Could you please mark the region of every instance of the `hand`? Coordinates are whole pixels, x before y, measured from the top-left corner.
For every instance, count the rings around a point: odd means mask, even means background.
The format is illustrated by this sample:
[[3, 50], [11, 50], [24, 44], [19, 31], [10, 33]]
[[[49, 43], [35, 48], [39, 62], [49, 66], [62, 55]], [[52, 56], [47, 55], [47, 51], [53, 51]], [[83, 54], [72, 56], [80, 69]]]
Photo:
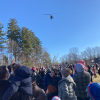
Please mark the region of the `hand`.
[[48, 94], [48, 90], [47, 89], [46, 94]]
[[11, 62], [11, 64], [15, 63], [15, 57]]

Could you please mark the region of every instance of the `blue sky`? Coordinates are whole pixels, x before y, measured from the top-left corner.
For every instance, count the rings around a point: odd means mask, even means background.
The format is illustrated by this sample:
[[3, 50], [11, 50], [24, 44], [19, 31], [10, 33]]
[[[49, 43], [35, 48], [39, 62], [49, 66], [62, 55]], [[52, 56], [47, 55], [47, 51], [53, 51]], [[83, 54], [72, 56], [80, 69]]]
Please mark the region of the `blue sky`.
[[[100, 46], [100, 0], [0, 0], [0, 20], [4, 25], [4, 31], [6, 31], [7, 27], [7, 23], [8, 23], [10, 18], [16, 18], [20, 27], [24, 27], [24, 26], [32, 30], [35, 34], [42, 42], [43, 47], [47, 49], [47, 50], [51, 56], [51, 59], [54, 55], [58, 54], [60, 58], [60, 56], [68, 53], [70, 48], [74, 47], [78, 47], [80, 52], [85, 50], [87, 47], [91, 47]], [[45, 14], [51, 14], [53, 13], [57, 13], [58, 14], [53, 14], [54, 17], [54, 19], [52, 20], [50, 20], [50, 16], [42, 15]]]

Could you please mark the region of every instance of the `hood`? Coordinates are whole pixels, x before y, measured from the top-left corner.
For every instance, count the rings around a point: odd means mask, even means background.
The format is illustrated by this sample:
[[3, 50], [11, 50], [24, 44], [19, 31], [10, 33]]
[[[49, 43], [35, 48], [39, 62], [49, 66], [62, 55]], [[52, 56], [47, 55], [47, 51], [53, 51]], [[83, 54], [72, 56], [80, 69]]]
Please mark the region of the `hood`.
[[83, 65], [86, 72], [87, 69], [85, 65], [85, 64], [84, 60], [80, 60], [79, 62], [78, 60], [78, 63]]
[[76, 64], [76, 71], [79, 72], [83, 72], [85, 69], [83, 65], [81, 64]]
[[71, 83], [74, 83], [74, 81], [70, 75], [60, 80], [59, 83], [62, 83], [60, 82], [64, 81]]
[[21, 77], [26, 78], [31, 77], [33, 72], [32, 71], [31, 69], [26, 66], [21, 66], [21, 67], [17, 69], [16, 75]]

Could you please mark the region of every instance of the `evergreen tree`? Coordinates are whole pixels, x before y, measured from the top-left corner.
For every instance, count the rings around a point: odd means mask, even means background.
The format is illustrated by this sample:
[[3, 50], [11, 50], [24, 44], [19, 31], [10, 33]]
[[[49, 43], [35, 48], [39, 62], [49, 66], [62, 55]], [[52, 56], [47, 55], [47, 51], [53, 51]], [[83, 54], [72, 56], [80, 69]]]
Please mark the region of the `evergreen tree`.
[[3, 44], [7, 42], [6, 39], [6, 34], [8, 33], [4, 33], [2, 29], [4, 28], [4, 26], [0, 21], [0, 49], [2, 50], [7, 47]]
[[[17, 53], [18, 52], [16, 48], [17, 47], [16, 44], [19, 46], [20, 50], [20, 54], [18, 55], [22, 61], [25, 65], [29, 65], [31, 64], [30, 59], [32, 58], [34, 51], [36, 54], [36, 58], [37, 56], [38, 60], [41, 53], [41, 48], [40, 50], [41, 44], [41, 42], [38, 37], [36, 37], [34, 33], [32, 31], [25, 27], [21, 27], [23, 28], [21, 30], [17, 24], [17, 23], [16, 19], [10, 19], [10, 23], [8, 23], [8, 28], [7, 35], [8, 39], [12, 39], [11, 40], [9, 44], [9, 50], [11, 51], [15, 58], [15, 62], [17, 57], [18, 60]], [[12, 41], [14, 40], [15, 42]]]
[[26, 54], [30, 55], [35, 51], [36, 52], [40, 52], [39, 49], [39, 48], [41, 45], [41, 44], [40, 40], [36, 37], [32, 31], [32, 30], [27, 29], [29, 28], [23, 27], [21, 33], [22, 34], [21, 39], [21, 47], [23, 51], [25, 51]]
[[21, 30], [20, 28], [17, 24], [17, 20], [15, 19], [10, 19], [10, 23], [8, 23], [8, 26], [7, 37], [10, 38], [10, 39], [15, 41], [16, 42], [18, 43], [16, 44], [20, 44], [21, 39], [20, 41], [21, 36], [21, 32], [20, 34]]
[[32, 43], [33, 39], [32, 33], [31, 35], [30, 32], [28, 28], [24, 27], [22, 27], [21, 35], [22, 33], [21, 40], [21, 45], [20, 45], [22, 49], [22, 51], [24, 51], [27, 55], [31, 55], [33, 51]]
[[11, 54], [13, 54], [14, 58], [15, 56], [15, 60], [16, 62], [17, 55], [18, 49], [17, 51], [17, 47], [16, 49], [17, 45], [20, 45], [21, 38], [20, 40], [21, 36], [21, 32], [20, 34], [21, 29], [20, 28], [17, 24], [17, 20], [15, 19], [10, 19], [10, 23], [9, 21], [8, 26], [7, 35], [8, 39], [12, 40], [8, 42], [11, 42], [9, 43], [8, 44], [8, 48]]
[[6, 49], [6, 45], [3, 43], [6, 43], [6, 33], [4, 33], [2, 29], [4, 28], [4, 26], [0, 21], [0, 62], [1, 66], [3, 62], [2, 54], [3, 55], [2, 51], [3, 51], [5, 47]]
[[48, 66], [52, 63], [51, 62], [50, 56], [47, 51], [45, 51], [42, 56], [42, 61], [44, 66]]

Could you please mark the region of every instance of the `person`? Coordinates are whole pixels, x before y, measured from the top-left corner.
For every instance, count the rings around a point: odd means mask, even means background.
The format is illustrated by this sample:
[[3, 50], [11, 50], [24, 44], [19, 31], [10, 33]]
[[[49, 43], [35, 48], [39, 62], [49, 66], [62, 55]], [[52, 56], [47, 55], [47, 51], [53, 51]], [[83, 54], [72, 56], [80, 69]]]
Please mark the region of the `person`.
[[76, 84], [75, 93], [77, 97], [77, 100], [89, 100], [89, 98], [87, 92], [87, 87], [90, 82], [91, 82], [91, 78], [90, 73], [86, 72], [84, 66], [81, 64], [76, 64], [76, 69], [77, 73], [75, 73], [73, 77], [74, 81]]
[[97, 78], [96, 71], [96, 66], [93, 65], [93, 71], [95, 78]]
[[34, 68], [33, 66], [31, 70], [33, 71], [33, 74], [36, 70], [35, 66]]
[[44, 89], [43, 80], [44, 82], [44, 71], [40, 71], [38, 75], [37, 73], [36, 82], [37, 86], [43, 89]]
[[[9, 88], [11, 83], [8, 81], [9, 75], [10, 75], [9, 72], [8, 68], [5, 66], [0, 66], [0, 100], [2, 100], [2, 98], [7, 89]], [[12, 100], [11, 98], [10, 100]]]
[[[87, 66], [86, 68], [84, 60], [80, 60], [79, 62], [78, 60], [78, 63], [83, 65], [85, 70], [86, 72], [87, 70]], [[77, 73], [76, 68], [76, 66], [74, 66], [75, 73]]]
[[99, 67], [98, 65], [96, 62], [95, 66], [96, 65], [97, 72]]
[[51, 79], [49, 86], [50, 85], [51, 85], [55, 87], [57, 89], [56, 94], [57, 96], [58, 94], [58, 83], [61, 79], [61, 77], [59, 76], [54, 75], [56, 74], [55, 70], [56, 72], [55, 68], [52, 68], [51, 71], [51, 75], [50, 73]]
[[87, 88], [87, 90], [88, 96], [89, 96], [91, 100], [100, 100], [100, 87], [99, 83], [95, 82], [91, 82], [91, 84], [90, 82]]
[[60, 71], [57, 69], [55, 69], [55, 75], [56, 75], [61, 78], [62, 77]]
[[72, 64], [67, 68], [70, 68], [72, 70], [71, 77], [75, 76], [74, 75], [73, 70], [73, 65]]
[[32, 73], [31, 69], [25, 66], [21, 66], [18, 64], [14, 64], [16, 63], [12, 64], [12, 68], [14, 72], [14, 74], [13, 72], [14, 76], [12, 82], [10, 86], [7, 90], [3, 96], [2, 100], [9, 100], [13, 94], [17, 92], [17, 91], [21, 93], [19, 95], [20, 99], [17, 100], [31, 100], [32, 98], [33, 93], [32, 86]]
[[51, 80], [51, 76], [50, 75], [51, 71], [49, 67], [47, 70], [47, 72], [44, 78], [44, 83], [43, 81], [44, 85], [44, 90], [46, 93], [47, 88], [49, 85]]
[[58, 87], [58, 96], [59, 96], [61, 100], [76, 100], [74, 92], [76, 85], [74, 81], [70, 75], [72, 72], [70, 68], [63, 68], [61, 72], [62, 76], [62, 78], [59, 82]]
[[50, 85], [47, 87], [46, 96], [47, 94], [47, 100], [51, 100], [53, 97], [57, 95], [57, 93], [56, 95], [57, 90], [54, 86]]
[[44, 90], [38, 87], [35, 82], [32, 83], [33, 87], [33, 98], [35, 98], [35, 100], [42, 100], [40, 99], [45, 100], [46, 99], [46, 95]]
[[[0, 66], [0, 100], [2, 100], [2, 98], [4, 94], [10, 86], [11, 84], [11, 83], [8, 79], [10, 75], [9, 70], [6, 66]], [[22, 95], [18, 92], [17, 92], [11, 96], [10, 100], [21, 100], [19, 98], [19, 94], [20, 96]], [[18, 99], [16, 99], [16, 98], [17, 98]]]
[[91, 67], [89, 66], [91, 65], [87, 65], [88, 69], [87, 71], [90, 73], [91, 77], [91, 82], [93, 82], [93, 72]]

